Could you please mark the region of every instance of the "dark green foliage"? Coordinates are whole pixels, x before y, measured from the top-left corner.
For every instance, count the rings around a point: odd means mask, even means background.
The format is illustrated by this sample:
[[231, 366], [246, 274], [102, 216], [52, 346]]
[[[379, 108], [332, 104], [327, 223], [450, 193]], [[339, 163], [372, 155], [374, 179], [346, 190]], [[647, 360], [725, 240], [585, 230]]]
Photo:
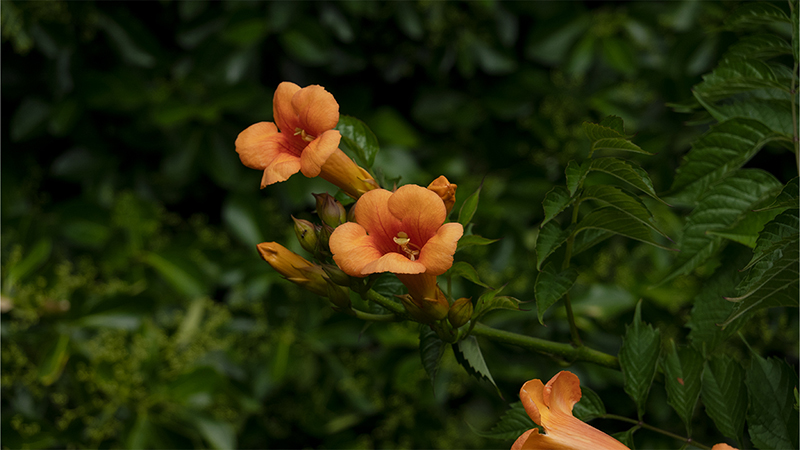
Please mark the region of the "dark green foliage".
[[638, 302], [636, 308], [634, 319], [631, 325], [627, 326], [619, 356], [620, 365], [623, 375], [625, 392], [636, 402], [639, 418], [643, 417], [645, 403], [658, 365], [661, 347], [659, 330], [653, 329], [651, 325], [643, 323], [641, 319], [641, 302]]

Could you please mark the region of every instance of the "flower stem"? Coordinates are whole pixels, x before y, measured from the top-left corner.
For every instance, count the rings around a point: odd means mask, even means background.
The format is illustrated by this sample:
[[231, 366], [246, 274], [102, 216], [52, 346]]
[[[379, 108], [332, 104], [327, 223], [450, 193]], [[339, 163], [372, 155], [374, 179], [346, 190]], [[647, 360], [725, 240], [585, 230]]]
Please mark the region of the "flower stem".
[[367, 321], [380, 322], [393, 322], [399, 320], [397, 316], [393, 314], [377, 314], [367, 313], [359, 310], [351, 309], [348, 313], [359, 319]]
[[570, 344], [553, 342], [538, 338], [523, 335], [493, 328], [480, 323], [476, 323], [471, 334], [476, 336], [480, 336], [495, 341], [518, 346], [527, 349], [540, 353], [557, 356], [570, 361], [580, 360], [594, 363], [606, 367], [619, 370], [619, 364], [617, 358], [613, 356], [585, 346], [576, 347]]
[[389, 299], [370, 289], [360, 295], [366, 300], [371, 301], [380, 305], [387, 309], [393, 313], [400, 316], [405, 317], [407, 316], [405, 309], [402, 305]]
[[613, 414], [605, 414], [598, 417], [606, 419], [613, 419], [622, 421], [637, 425], [641, 427], [673, 438], [703, 450], [710, 450], [710, 447], [699, 443], [689, 438], [672, 433], [637, 420], [626, 417]]

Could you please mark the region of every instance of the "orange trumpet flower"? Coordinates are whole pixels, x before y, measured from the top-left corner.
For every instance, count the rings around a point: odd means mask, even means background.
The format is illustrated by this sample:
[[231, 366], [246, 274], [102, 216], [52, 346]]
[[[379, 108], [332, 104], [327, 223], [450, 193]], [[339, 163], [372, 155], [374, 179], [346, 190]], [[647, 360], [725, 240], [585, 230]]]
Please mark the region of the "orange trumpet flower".
[[252, 125], [240, 133], [235, 142], [236, 150], [244, 166], [264, 171], [261, 182], [261, 188], [286, 180], [300, 170], [307, 178], [319, 176], [336, 185], [355, 198], [378, 185], [363, 168], [358, 166], [338, 148], [341, 137], [340, 132], [333, 129], [339, 121], [339, 106], [334, 97], [321, 86], [313, 85], [302, 88], [292, 82], [281, 82], [274, 95], [273, 108], [275, 122], [260, 122]]
[[538, 449], [559, 450], [595, 449], [602, 450], [627, 450], [628, 448], [616, 439], [576, 418], [572, 414], [573, 406], [581, 399], [580, 382], [577, 376], [567, 371], [562, 371], [557, 374], [545, 385], [538, 378], [525, 383], [520, 391], [520, 398], [526, 411], [533, 421], [544, 428], [545, 434], [540, 434], [538, 429], [531, 429], [519, 437], [512, 446], [512, 450], [534, 450]]

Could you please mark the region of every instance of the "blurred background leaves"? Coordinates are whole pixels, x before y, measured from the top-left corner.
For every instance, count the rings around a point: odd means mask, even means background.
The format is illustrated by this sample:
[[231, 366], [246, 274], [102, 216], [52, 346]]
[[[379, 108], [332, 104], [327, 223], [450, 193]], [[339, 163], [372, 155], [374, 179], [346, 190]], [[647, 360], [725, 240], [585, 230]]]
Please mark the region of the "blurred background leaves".
[[[472, 220], [474, 233], [502, 241], [463, 250], [489, 286], [509, 285], [505, 291], [522, 300], [532, 299], [537, 269], [533, 250], [543, 213], [540, 200], [563, 176], [567, 162], [590, 151], [580, 124], [612, 114], [622, 117], [639, 146], [657, 156], [635, 160], [648, 170], [658, 193], [667, 189], [687, 144], [706, 130], [702, 116], [690, 126], [664, 103], [686, 101], [703, 73], [710, 71], [738, 35], [721, 25], [740, 2], [336, 2], [3, 2], [2, 7], [2, 356], [2, 430], [4, 447], [259, 448], [275, 447], [420, 448], [465, 448], [508, 447], [472, 434], [467, 425], [486, 430], [514, 399], [521, 383], [534, 377], [549, 379], [561, 366], [555, 361], [487, 341], [482, 350], [505, 402], [490, 385], [469, 378], [449, 351], [432, 387], [419, 360], [417, 326], [397, 324], [367, 327], [283, 280], [257, 257], [255, 243], [279, 240], [299, 253], [289, 216], [307, 217], [315, 206], [311, 192], [331, 191], [330, 185], [298, 176], [259, 192], [260, 174], [241, 165], [232, 145], [238, 133], [254, 122], [272, 119], [272, 93], [280, 81], [322, 85], [338, 99], [341, 113], [360, 118], [374, 131], [381, 146], [374, 165], [384, 178], [425, 185], [442, 173], [459, 186], [459, 204], [483, 182], [480, 207]], [[614, 238], [610, 244], [583, 253], [574, 260], [581, 269], [573, 294], [579, 325], [594, 347], [616, 355], [637, 299], [645, 298], [641, 314], [671, 337], [678, 335], [702, 281], [694, 275], [651, 289], [669, 269], [671, 256], [657, 249]], [[534, 311], [487, 315], [489, 325], [562, 342], [570, 336], [560, 308], [551, 308], [540, 326]], [[623, 398], [621, 373], [577, 363], [571, 368], [604, 399], [608, 411], [634, 417], [637, 407]], [[796, 343], [796, 320], [767, 312], [757, 316], [762, 354], [784, 353]], [[764, 152], [748, 165], [767, 169], [784, 184], [792, 175], [792, 155]], [[646, 200], [667, 235], [676, 236], [685, 212]], [[663, 413], [665, 389], [655, 386], [646, 409], [667, 429], [680, 430], [680, 418]], [[674, 442], [640, 432], [636, 442], [647, 448], [673, 448]], [[453, 296], [479, 297], [480, 286], [455, 284]], [[692, 424], [696, 440], [715, 432], [711, 423]]]

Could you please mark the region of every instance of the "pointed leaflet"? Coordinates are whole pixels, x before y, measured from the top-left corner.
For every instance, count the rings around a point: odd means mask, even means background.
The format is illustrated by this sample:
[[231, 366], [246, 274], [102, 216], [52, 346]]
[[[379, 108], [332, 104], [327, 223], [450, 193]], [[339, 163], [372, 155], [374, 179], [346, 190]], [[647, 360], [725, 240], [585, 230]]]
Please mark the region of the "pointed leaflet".
[[[624, 134], [614, 128], [587, 122], [583, 122], [583, 128], [585, 133], [592, 142], [591, 153], [597, 150], [617, 150], [652, 155], [652, 153], [644, 151], [638, 146], [629, 141]], [[608, 123], [615, 127], [621, 125], [621, 123]]]
[[[770, 268], [764, 272], [757, 280], [744, 279], [745, 286], [752, 286], [746, 294], [735, 298], [728, 298], [728, 300], [739, 303], [738, 307], [726, 320], [722, 325], [726, 325], [735, 319], [748, 312], [770, 307], [787, 306], [797, 307], [800, 294], [798, 283], [800, 279], [800, 272], [798, 268], [800, 261], [800, 253], [798, 249], [798, 240], [796, 236], [786, 240], [786, 247], [775, 251], [775, 259]], [[757, 264], [763, 264], [767, 262], [763, 260]]]
[[542, 203], [545, 217], [540, 227], [544, 226], [548, 222], [568, 207], [575, 201], [575, 197], [570, 196], [569, 192], [564, 188], [560, 186], [556, 186], [550, 191], [546, 195]]
[[722, 103], [714, 104], [703, 102], [705, 107], [717, 121], [722, 122], [734, 117], [748, 118], [759, 121], [772, 130], [790, 137], [793, 131], [791, 108], [791, 103], [790, 99], [759, 98], [755, 95], [745, 94], [740, 94], [735, 101], [726, 101]]
[[543, 262], [556, 250], [565, 242], [574, 229], [573, 225], [562, 231], [557, 222], [548, 222], [541, 230], [538, 235], [535, 247], [537, 258], [537, 270], [539, 270]]
[[790, 85], [786, 83], [782, 76], [766, 63], [757, 59], [747, 58], [736, 55], [729, 55], [724, 57], [718, 66], [709, 74], [703, 76], [704, 81], [694, 87], [693, 95], [701, 102], [706, 101], [717, 101], [738, 94], [753, 90], [764, 89], [774, 90], [778, 96], [782, 92], [789, 93]]
[[433, 386], [436, 374], [438, 371], [440, 362], [445, 348], [445, 344], [428, 325], [420, 325], [419, 341], [420, 339], [419, 347], [422, 364]]
[[719, 430], [726, 436], [741, 442], [743, 433], [743, 429], [748, 401], [744, 383], [744, 370], [738, 362], [729, 357], [714, 357], [704, 365], [702, 380], [702, 397], [706, 412], [713, 420]]
[[578, 274], [576, 270], [570, 267], [563, 271], [557, 272], [554, 264], [550, 261], [542, 270], [538, 275], [535, 283], [534, 290], [536, 299], [539, 322], [543, 324], [543, 316], [546, 310], [568, 292], [574, 283]]
[[516, 402], [510, 405], [510, 408], [501, 417], [491, 430], [487, 432], [483, 432], [476, 430], [470, 426], [473, 432], [479, 436], [490, 439], [507, 440], [516, 439], [527, 431], [538, 426], [530, 419], [521, 402]]
[[572, 159], [568, 164], [565, 170], [566, 182], [570, 196], [574, 196], [577, 190], [582, 183], [590, 167], [591, 161], [585, 161], [581, 164], [579, 164]]
[[676, 177], [671, 189], [675, 199], [691, 204], [696, 203], [712, 184], [727, 176], [745, 163], [768, 142], [781, 137], [761, 123], [752, 119], [734, 118], [713, 126], [707, 133], [697, 140], [677, 171]]
[[498, 241], [500, 239], [491, 239], [476, 235], [468, 235], [462, 237], [457, 244], [457, 251], [470, 246], [484, 246]]
[[666, 234], [659, 230], [650, 220], [652, 215], [642, 201], [635, 197], [616, 187], [608, 185], [595, 185], [586, 188], [581, 197], [583, 199], [592, 199], [606, 206], [610, 206], [630, 216], [666, 238]]
[[732, 55], [736, 55], [755, 58], [761, 58], [765, 59], [786, 54], [791, 54], [792, 50], [791, 45], [782, 38], [774, 34], [762, 33], [744, 37], [729, 47], [726, 53]]
[[611, 232], [655, 246], [664, 249], [670, 249], [658, 243], [652, 236], [651, 229], [629, 215], [622, 213], [614, 207], [603, 207], [595, 210], [585, 216], [577, 225], [576, 234], [588, 229], [597, 229]]
[[772, 204], [762, 209], [791, 208], [798, 208], [800, 205], [798, 201], [799, 197], [800, 186], [798, 184], [798, 177], [794, 177], [785, 186]]
[[472, 319], [471, 319], [473, 323], [477, 322], [480, 318], [490, 311], [498, 309], [503, 309], [519, 311], [519, 307], [520, 301], [516, 298], [505, 296], [497, 296], [497, 294], [501, 292], [504, 287], [503, 285], [502, 287], [488, 291], [480, 296], [476, 304]]
[[665, 385], [669, 404], [674, 408], [686, 426], [687, 434], [691, 435], [692, 416], [701, 392], [701, 376], [703, 369], [703, 356], [690, 347], [685, 347], [678, 350], [673, 340], [665, 357], [662, 361], [665, 375]]
[[640, 167], [621, 159], [609, 157], [594, 159], [589, 166], [588, 171], [599, 171], [611, 175], [663, 203], [663, 202], [656, 194], [648, 174]]
[[680, 252], [669, 274], [662, 282], [663, 283], [681, 275], [688, 274], [703, 263], [720, 249], [724, 239], [708, 233], [708, 231], [722, 229], [735, 223], [743, 213], [751, 211], [773, 195], [781, 184], [771, 175], [758, 169], [744, 169], [738, 171], [714, 186], [700, 198], [698, 205], [687, 218], [680, 243]]
[[744, 276], [737, 269], [747, 262], [751, 250], [742, 246], [726, 246], [718, 258], [725, 263], [713, 273], [710, 278], [703, 280], [702, 288], [692, 301], [693, 306], [686, 326], [690, 329], [689, 338], [693, 346], [703, 353], [705, 357], [709, 357], [719, 350], [721, 344], [736, 333], [746, 318], [746, 314], [724, 328], [720, 325], [731, 313], [735, 308], [735, 304], [726, 300], [723, 296], [729, 296], [735, 294], [735, 287]]
[[477, 209], [479, 198], [480, 192], [482, 188], [482, 183], [476, 191], [467, 198], [462, 205], [459, 211], [458, 222], [464, 226], [469, 224]]
[[474, 283], [483, 287], [490, 288], [490, 286], [481, 281], [479, 276], [476, 270], [468, 263], [460, 261], [453, 264], [450, 269], [446, 272], [445, 276], [458, 276], [466, 279]]
[[618, 116], [610, 115], [601, 120], [600, 125], [611, 129], [617, 132], [622, 136], [625, 136], [623, 119]]
[[728, 227], [720, 229], [707, 231], [707, 233], [740, 243], [751, 248], [755, 247], [759, 232], [763, 229], [766, 224], [774, 219], [780, 211], [775, 209], [755, 211], [747, 212], [741, 219], [734, 224]]
[[750, 437], [756, 447], [761, 448], [779, 449], [798, 448], [798, 411], [794, 409], [792, 391], [798, 384], [798, 377], [796, 371], [784, 361], [774, 358], [765, 359], [756, 354], [752, 354], [751, 364], [746, 376], [745, 382], [750, 399], [750, 403], [747, 415], [747, 422]]
[[378, 141], [375, 135], [364, 122], [354, 117], [344, 115], [340, 115], [339, 121], [335, 129], [341, 133], [340, 147], [345, 151], [355, 156], [359, 163], [368, 169], [372, 167], [376, 156], [379, 150], [379, 146]]
[[772, 253], [776, 250], [784, 246], [783, 241], [796, 235], [800, 232], [800, 218], [796, 209], [790, 209], [778, 215], [761, 230], [754, 249], [751, 261], [741, 271], [748, 270], [768, 255]]
[[599, 229], [586, 229], [575, 236], [572, 255], [574, 256], [611, 237], [615, 234], [614, 233]]
[[579, 402], [574, 405], [573, 411], [573, 415], [580, 420], [585, 422], [605, 415], [606, 411], [602, 400], [597, 393], [587, 387], [581, 386], [581, 398]]
[[471, 375], [479, 379], [484, 379], [490, 382], [498, 389], [485, 362], [477, 340], [474, 336], [469, 336], [453, 346], [455, 356], [460, 365]]
[[661, 348], [660, 341], [660, 331], [652, 328], [652, 326], [641, 321], [641, 300], [637, 303], [633, 323], [626, 327], [626, 333], [618, 357], [623, 376], [625, 392], [637, 403], [638, 415], [640, 419], [644, 412], [644, 407], [656, 370]]
[[781, 9], [769, 3], [763, 2], [754, 2], [745, 4], [736, 10], [726, 19], [725, 24], [726, 28], [733, 29], [745, 28], [762, 25], [769, 25], [778, 22], [783, 22], [790, 23], [789, 19]]

